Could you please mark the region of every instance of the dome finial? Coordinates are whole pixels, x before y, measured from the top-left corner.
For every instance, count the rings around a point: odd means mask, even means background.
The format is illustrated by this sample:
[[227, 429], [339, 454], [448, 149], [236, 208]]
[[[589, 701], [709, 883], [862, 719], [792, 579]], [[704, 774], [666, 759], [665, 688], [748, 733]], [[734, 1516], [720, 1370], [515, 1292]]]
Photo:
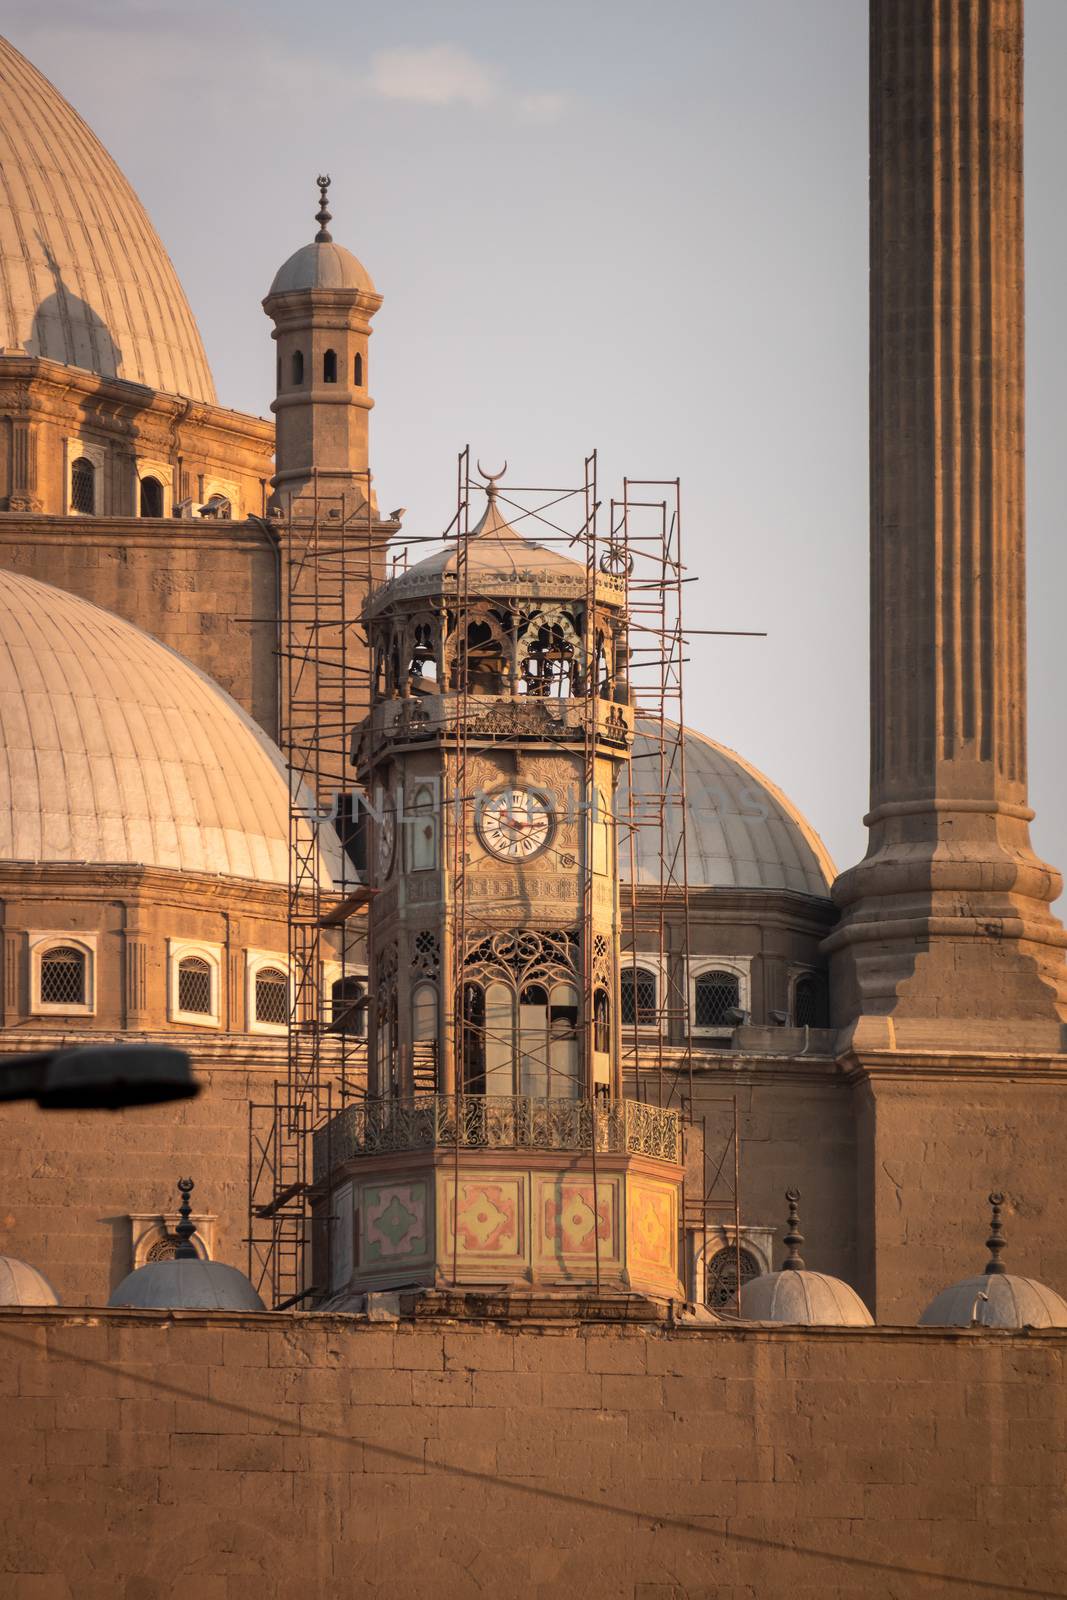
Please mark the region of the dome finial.
[[318, 176], [316, 181], [320, 190], [320, 208], [316, 216], [316, 220], [319, 224], [319, 230], [315, 236], [314, 243], [325, 243], [332, 242], [332, 236], [328, 229], [328, 223], [333, 219], [327, 207], [327, 191], [331, 183], [331, 178], [328, 174]]
[[783, 1241], [788, 1248], [788, 1253], [783, 1263], [783, 1270], [804, 1271], [805, 1263], [799, 1253], [799, 1246], [804, 1243], [804, 1237], [799, 1228], [798, 1205], [801, 1195], [797, 1188], [789, 1188], [785, 1196], [789, 1205], [788, 1230]]
[[992, 1209], [990, 1235], [986, 1242], [987, 1247], [990, 1251], [990, 1258], [984, 1270], [986, 1274], [1005, 1274], [1007, 1269], [998, 1258], [1006, 1243], [1004, 1236], [1001, 1219], [1001, 1210], [1005, 1198], [1003, 1192], [995, 1191], [988, 1195], [988, 1201]]
[[189, 1197], [194, 1187], [194, 1181], [190, 1178], [178, 1178], [178, 1188], [182, 1198], [179, 1210], [180, 1220], [175, 1230], [179, 1241], [175, 1254], [175, 1260], [189, 1259], [199, 1260], [198, 1253], [192, 1243], [192, 1239], [196, 1232], [196, 1224], [192, 1221]]
[[486, 480], [485, 491], [489, 502], [493, 502], [498, 494], [497, 481], [506, 473], [508, 464], [506, 458], [503, 467], [495, 473], [488, 473], [478, 460], [477, 465], [477, 471]]

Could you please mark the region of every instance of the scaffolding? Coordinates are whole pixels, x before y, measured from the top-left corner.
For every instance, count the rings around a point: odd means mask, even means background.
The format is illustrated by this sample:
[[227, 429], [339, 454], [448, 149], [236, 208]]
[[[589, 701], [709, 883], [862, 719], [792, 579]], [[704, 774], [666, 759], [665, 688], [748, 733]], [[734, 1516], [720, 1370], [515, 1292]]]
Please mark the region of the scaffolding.
[[[359, 957], [368, 892], [357, 862], [358, 819], [348, 775], [350, 735], [369, 703], [369, 667], [359, 618], [368, 589], [382, 576], [383, 547], [373, 510], [369, 471], [361, 490], [322, 494], [316, 474], [309, 494], [293, 497], [283, 515], [264, 525], [275, 546], [278, 572], [278, 664], [279, 742], [287, 763], [289, 788], [288, 953], [289, 1005], [286, 1026], [286, 1072], [269, 1103], [250, 1103], [248, 1133], [248, 1275], [266, 1301], [277, 1308], [295, 1304], [314, 1291], [305, 1280], [309, 1223], [308, 1196], [311, 1132], [350, 1099], [366, 1093], [365, 997], [352, 988], [353, 967], [366, 969]], [[258, 999], [253, 986], [248, 1002], [254, 1010]]]

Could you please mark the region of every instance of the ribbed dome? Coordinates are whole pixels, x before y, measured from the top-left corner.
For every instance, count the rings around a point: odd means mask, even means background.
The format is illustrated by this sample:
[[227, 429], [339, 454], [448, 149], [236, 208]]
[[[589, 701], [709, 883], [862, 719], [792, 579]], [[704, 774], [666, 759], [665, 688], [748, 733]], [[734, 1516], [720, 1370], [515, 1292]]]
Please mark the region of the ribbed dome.
[[747, 1321], [772, 1322], [795, 1325], [865, 1326], [873, 1325], [873, 1318], [856, 1292], [842, 1280], [813, 1271], [788, 1269], [754, 1278], [742, 1286], [740, 1298], [742, 1318]]
[[249, 1311], [264, 1311], [264, 1304], [248, 1278], [238, 1270], [223, 1263], [205, 1260], [174, 1259], [148, 1263], [126, 1276], [109, 1297], [108, 1305], [112, 1307]]
[[166, 391], [214, 403], [215, 389], [197, 327], [169, 258], [130, 185], [92, 132], [52, 85], [5, 40], [0, 44], [0, 346]]
[[[686, 835], [689, 886], [786, 890], [826, 899], [835, 874], [834, 864], [818, 836], [786, 796], [763, 775], [734, 752], [689, 728], [685, 737]], [[660, 777], [654, 724], [639, 719], [632, 768], [636, 816], [648, 817], [654, 810]], [[638, 883], [656, 881], [659, 871], [657, 843], [650, 826], [635, 829]], [[680, 815], [680, 786], [677, 775], [671, 781], [667, 815], [669, 849], [676, 850]], [[620, 873], [626, 882], [630, 876], [629, 839], [623, 836], [620, 847]], [[626, 773], [616, 812], [621, 819], [627, 817]]]
[[278, 885], [288, 884], [288, 782], [281, 753], [234, 700], [188, 661], [126, 621], [78, 597], [20, 575], [0, 571], [0, 861], [136, 864], [227, 875]]
[[313, 242], [302, 247], [289, 257], [275, 275], [269, 294], [315, 289], [338, 290], [349, 289], [375, 293], [375, 286], [368, 272], [352, 252], [331, 241], [321, 243]]
[[1001, 1272], [980, 1275], [960, 1281], [939, 1293], [920, 1317], [919, 1326], [968, 1327], [974, 1325], [998, 1328], [1047, 1327], [1067, 1327], [1067, 1302], [1057, 1293], [1040, 1282]]
[[12, 1257], [0, 1256], [0, 1306], [46, 1306], [59, 1304], [58, 1296], [52, 1286], [42, 1273], [28, 1263]]

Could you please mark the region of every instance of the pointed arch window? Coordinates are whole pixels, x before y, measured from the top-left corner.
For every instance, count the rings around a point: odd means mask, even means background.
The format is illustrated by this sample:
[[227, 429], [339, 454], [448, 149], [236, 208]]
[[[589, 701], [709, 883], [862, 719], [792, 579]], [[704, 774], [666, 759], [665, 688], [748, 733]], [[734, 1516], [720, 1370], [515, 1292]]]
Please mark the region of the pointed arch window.
[[323, 357], [323, 383], [328, 384], [336, 384], [338, 375], [338, 364], [336, 352], [332, 349], [327, 349]]
[[294, 387], [300, 387], [304, 381], [304, 356], [302, 350], [296, 350], [292, 353], [291, 362], [291, 382]]
[[354, 357], [354, 364], [353, 379], [355, 387], [362, 387], [364, 379], [364, 370], [362, 354], [356, 353]]

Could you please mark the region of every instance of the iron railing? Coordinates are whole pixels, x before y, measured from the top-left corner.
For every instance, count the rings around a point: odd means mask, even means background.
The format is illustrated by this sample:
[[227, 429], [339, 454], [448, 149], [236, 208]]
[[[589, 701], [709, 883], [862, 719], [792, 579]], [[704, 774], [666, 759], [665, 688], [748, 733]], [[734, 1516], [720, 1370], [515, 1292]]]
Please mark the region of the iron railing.
[[681, 1162], [681, 1112], [625, 1099], [593, 1107], [587, 1100], [468, 1094], [458, 1096], [437, 1094], [405, 1099], [373, 1099], [349, 1104], [314, 1133], [313, 1168], [315, 1181], [325, 1178], [329, 1171], [354, 1157], [456, 1147], [456, 1116], [458, 1099], [460, 1148], [473, 1149], [549, 1151], [592, 1151], [595, 1121], [596, 1152], [639, 1155], [676, 1164]]

